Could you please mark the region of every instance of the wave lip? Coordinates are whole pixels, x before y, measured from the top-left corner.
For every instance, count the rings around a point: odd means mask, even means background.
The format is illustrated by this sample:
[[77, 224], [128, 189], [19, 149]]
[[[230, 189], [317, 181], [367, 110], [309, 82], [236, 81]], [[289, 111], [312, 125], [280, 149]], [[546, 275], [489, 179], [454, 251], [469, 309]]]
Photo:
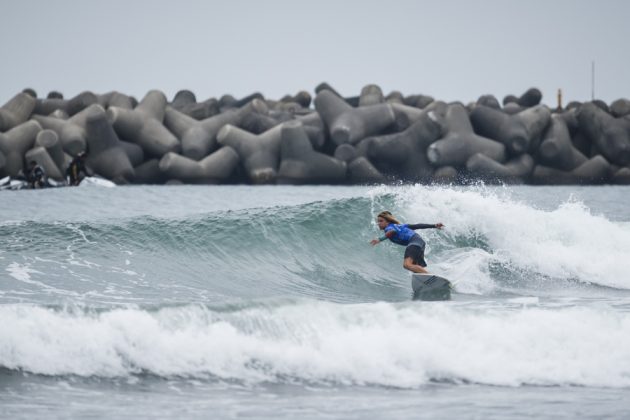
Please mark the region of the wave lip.
[[30, 305], [6, 305], [0, 308], [0, 367], [51, 376], [67, 375], [112, 378], [146, 373], [163, 377], [188, 377], [256, 383], [297, 382], [415, 388], [432, 381], [468, 382], [503, 386], [538, 385], [570, 385], [630, 388], [630, 314], [595, 308], [544, 309], [538, 306], [519, 309], [481, 310], [465, 305], [381, 303], [346, 305], [301, 300], [225, 311], [212, 310], [203, 306], [184, 306], [156, 310], [118, 309], [101, 312], [85, 310], [58, 310]]

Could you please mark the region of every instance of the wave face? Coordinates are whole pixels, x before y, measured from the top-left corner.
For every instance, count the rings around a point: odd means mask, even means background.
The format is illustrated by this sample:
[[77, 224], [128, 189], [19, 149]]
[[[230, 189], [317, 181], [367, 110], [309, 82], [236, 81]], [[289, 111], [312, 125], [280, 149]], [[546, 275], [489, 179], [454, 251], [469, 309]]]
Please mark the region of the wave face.
[[358, 190], [354, 196], [287, 205], [244, 206], [236, 194], [233, 209], [177, 214], [161, 217], [160, 213], [117, 218], [99, 217], [97, 207], [80, 211], [85, 220], [15, 220], [0, 226], [0, 239], [6, 246], [0, 257], [4, 267], [3, 299], [16, 302], [59, 303], [67, 300], [97, 303], [160, 303], [221, 302], [226, 300], [282, 296], [323, 299], [336, 302], [397, 301], [408, 299], [408, 276], [402, 268], [403, 248], [386, 242], [372, 248], [367, 242], [378, 234], [373, 218], [376, 213], [386, 207], [407, 222], [445, 222], [446, 230], [419, 230], [427, 242], [427, 260], [431, 269], [454, 281], [458, 292], [485, 295], [507, 292], [554, 295], [569, 287], [577, 290], [588, 285], [625, 290], [630, 289], [630, 258], [630, 226], [627, 221], [595, 213], [581, 201], [567, 200], [540, 207], [501, 190], [405, 187]]
[[[63, 196], [51, 196], [50, 214], [32, 206], [35, 195], [11, 195], [22, 201], [0, 214], [0, 268], [0, 368], [44, 375], [90, 377], [179, 377], [243, 383], [337, 384], [414, 388], [431, 382], [470, 383], [515, 386], [526, 384], [630, 387], [630, 258], [630, 220], [625, 209], [630, 203], [626, 190], [583, 189], [578, 195], [557, 189], [407, 187], [331, 189], [278, 188], [116, 189], [105, 192], [109, 209], [89, 195], [82, 201], [70, 201], [64, 212]], [[447, 229], [419, 231], [426, 241], [428, 268], [455, 282], [454, 302], [419, 303], [410, 301], [409, 275], [402, 268], [403, 248], [386, 242], [372, 248], [368, 242], [379, 234], [373, 216], [385, 208], [409, 223], [444, 223]]]

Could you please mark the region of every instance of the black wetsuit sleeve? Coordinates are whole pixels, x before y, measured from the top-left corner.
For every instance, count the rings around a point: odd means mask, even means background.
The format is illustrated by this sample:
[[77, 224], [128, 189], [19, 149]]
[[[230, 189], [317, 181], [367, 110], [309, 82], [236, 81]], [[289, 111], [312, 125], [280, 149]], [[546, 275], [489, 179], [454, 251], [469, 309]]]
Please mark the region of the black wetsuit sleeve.
[[409, 224], [408, 227], [413, 230], [419, 229], [423, 229], [436, 228], [436, 225], [434, 224], [426, 224], [421, 223], [417, 224]]

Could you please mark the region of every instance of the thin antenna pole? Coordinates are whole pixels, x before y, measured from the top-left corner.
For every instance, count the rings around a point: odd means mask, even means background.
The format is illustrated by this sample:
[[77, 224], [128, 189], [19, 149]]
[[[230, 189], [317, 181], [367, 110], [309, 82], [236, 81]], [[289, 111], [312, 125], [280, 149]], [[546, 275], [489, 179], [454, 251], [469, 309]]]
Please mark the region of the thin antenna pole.
[[592, 63], [591, 80], [591, 100], [594, 100], [595, 96], [594, 94], [595, 90], [594, 88], [595, 86], [595, 62], [593, 59]]

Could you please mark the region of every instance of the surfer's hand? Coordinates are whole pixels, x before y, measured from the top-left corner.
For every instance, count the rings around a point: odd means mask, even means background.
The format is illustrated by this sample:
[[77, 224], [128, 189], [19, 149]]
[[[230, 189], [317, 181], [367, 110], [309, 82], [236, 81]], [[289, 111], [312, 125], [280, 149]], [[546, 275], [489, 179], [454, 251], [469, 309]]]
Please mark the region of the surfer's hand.
[[370, 244], [374, 246], [375, 245], [377, 245], [380, 241], [378, 239], [374, 239], [370, 241]]
[[434, 226], [438, 229], [442, 229], [444, 226], [442, 223], [438, 223]]

